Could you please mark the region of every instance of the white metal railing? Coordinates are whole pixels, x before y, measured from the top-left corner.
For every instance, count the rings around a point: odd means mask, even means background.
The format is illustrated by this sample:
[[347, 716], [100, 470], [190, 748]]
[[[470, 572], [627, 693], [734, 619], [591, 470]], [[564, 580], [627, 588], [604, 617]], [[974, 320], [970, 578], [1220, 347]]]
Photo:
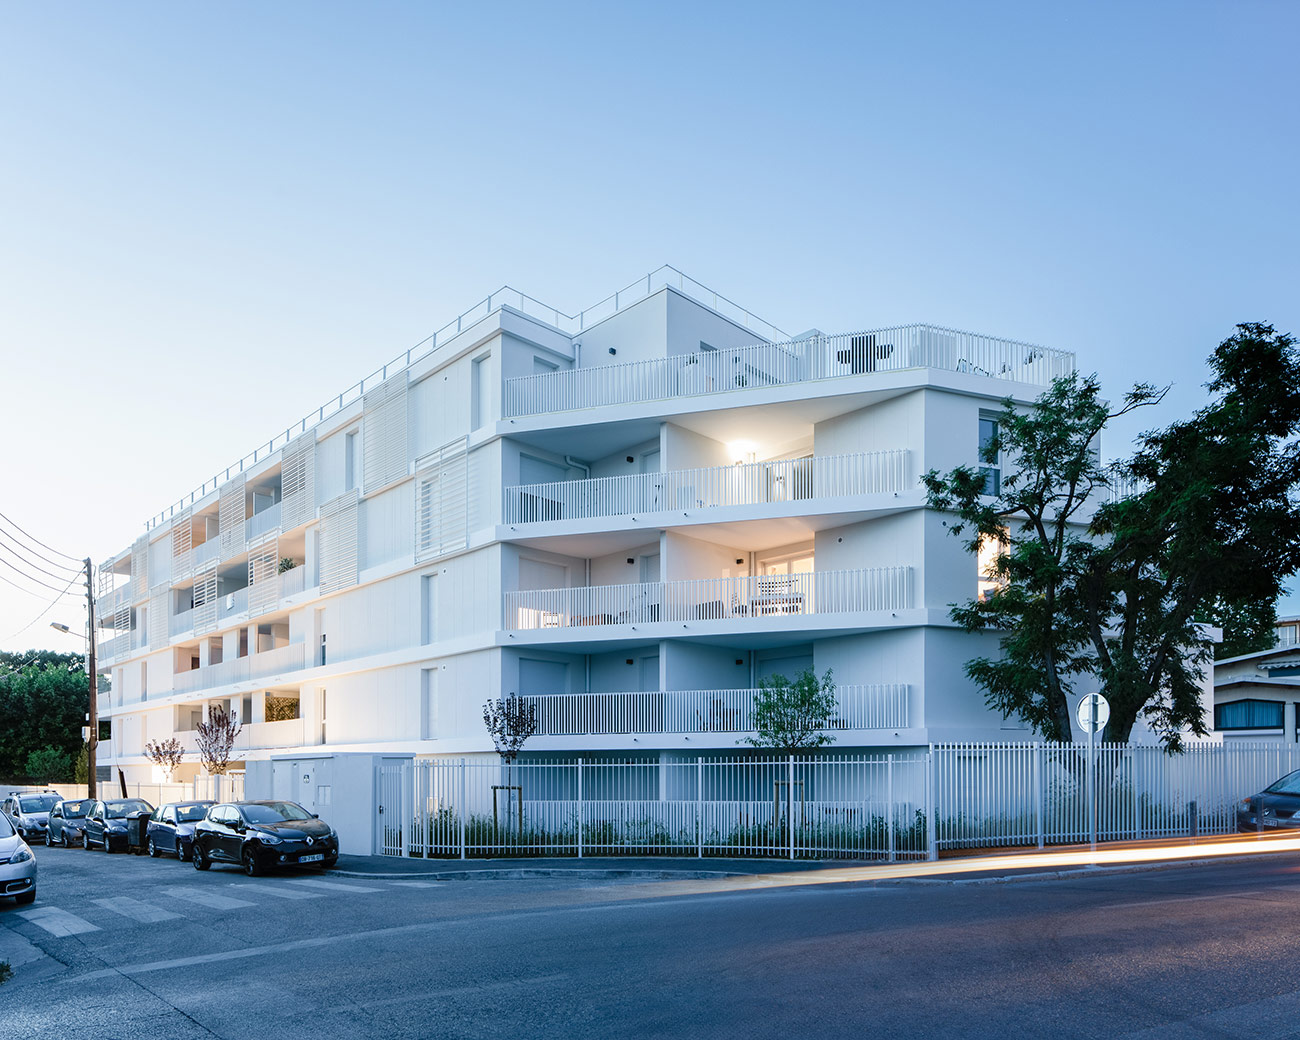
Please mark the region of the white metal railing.
[[813, 572], [796, 574], [697, 579], [659, 583], [645, 583], [506, 592], [505, 597], [505, 625], [509, 631], [645, 623], [660, 621], [672, 622], [907, 609], [911, 603], [911, 567], [885, 568]]
[[213, 688], [245, 680], [262, 678], [304, 668], [305, 643], [290, 643], [285, 646], [175, 674], [173, 678], [173, 691], [178, 693]]
[[307, 568], [301, 564], [279, 573], [281, 584], [280, 597], [288, 597], [304, 591]]
[[219, 536], [215, 536], [193, 547], [191, 553], [191, 565], [197, 567], [203, 563], [218, 559], [221, 555], [221, 540]]
[[264, 534], [280, 525], [281, 517], [281, 503], [274, 504], [254, 514], [245, 521], [245, 539], [250, 540]]
[[1070, 352], [933, 326], [915, 325], [832, 335], [816, 335], [805, 339], [685, 354], [629, 363], [573, 368], [506, 379], [503, 412], [508, 417], [719, 393], [878, 372], [927, 367], [1040, 385], [1074, 370], [1074, 355]]
[[176, 636], [192, 630], [194, 626], [194, 610], [191, 608], [173, 615], [169, 619], [169, 636]]
[[97, 643], [96, 650], [99, 662], [103, 663], [121, 656], [125, 655], [129, 652], [131, 636], [130, 631], [106, 640], [102, 640]]
[[218, 620], [224, 620], [230, 617], [248, 611], [248, 587], [218, 596]]
[[507, 524], [625, 515], [666, 510], [681, 510], [774, 503], [899, 491], [908, 488], [908, 450], [874, 452], [802, 458], [506, 487], [502, 514]]
[[[620, 734], [745, 733], [754, 731], [753, 706], [757, 689], [650, 691], [595, 693], [570, 693], [527, 695], [521, 699], [537, 708], [538, 736], [568, 736]], [[826, 722], [829, 730], [878, 730], [908, 728], [909, 720], [907, 684], [877, 685], [842, 685], [836, 686], [837, 710]]]
[[787, 338], [787, 334], [666, 264], [577, 315], [569, 315], [507, 286], [495, 292], [442, 327], [438, 331], [379, 368], [234, 463], [146, 522], [148, 530], [171, 519], [174, 515], [251, 466], [273, 454], [290, 441], [360, 399], [368, 390], [427, 357], [454, 337], [502, 307], [509, 307], [549, 324], [570, 335], [577, 334], [669, 285], [709, 306], [733, 322], [753, 331], [759, 339]]

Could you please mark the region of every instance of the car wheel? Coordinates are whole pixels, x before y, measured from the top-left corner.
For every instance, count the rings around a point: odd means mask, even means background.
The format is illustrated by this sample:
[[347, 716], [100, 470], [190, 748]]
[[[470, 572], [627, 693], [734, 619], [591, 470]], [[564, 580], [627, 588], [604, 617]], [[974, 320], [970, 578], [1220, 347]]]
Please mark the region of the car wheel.
[[211, 865], [210, 861], [201, 846], [196, 843], [193, 848], [192, 853], [192, 861], [196, 870], [205, 871], [209, 869]]
[[250, 877], [260, 876], [264, 871], [255, 854], [250, 849], [246, 849], [242, 856], [242, 863], [245, 874]]
[[15, 902], [20, 905], [29, 904], [34, 903], [36, 896], [36, 890], [33, 888], [27, 892], [20, 894], [15, 897]]
[[44, 836], [45, 838], [44, 843], [46, 847], [53, 847], [53, 842], [51, 838], [50, 831], [47, 829]]
[[103, 842], [103, 849], [106, 854], [111, 854], [112, 851], [111, 840], [106, 832]]
[[179, 862], [185, 862], [191, 858], [191, 853], [186, 845], [178, 839], [176, 843], [176, 855]]
[[147, 839], [147, 849], [148, 855], [152, 858], [157, 858], [159, 855], [159, 851], [156, 846], [154, 839], [151, 837]]

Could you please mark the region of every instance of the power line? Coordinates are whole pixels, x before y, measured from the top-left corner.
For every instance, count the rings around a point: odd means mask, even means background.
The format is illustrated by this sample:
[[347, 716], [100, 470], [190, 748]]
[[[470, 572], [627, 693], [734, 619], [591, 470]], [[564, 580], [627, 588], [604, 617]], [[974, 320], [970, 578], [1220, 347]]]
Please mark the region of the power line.
[[[61, 590], [56, 586], [50, 585], [43, 581], [32, 576], [14, 565], [2, 557], [0, 557], [0, 563], [6, 566], [28, 580], [51, 591], [58, 592]], [[62, 576], [55, 576], [58, 580], [62, 580]], [[10, 579], [9, 584], [15, 584]]]
[[82, 562], [78, 558], [65, 554], [42, 542], [27, 532], [6, 515], [0, 512], [0, 519], [4, 520], [12, 527], [30, 541], [55, 554], [74, 563], [78, 563]]
[[56, 580], [64, 580], [72, 569], [70, 568], [62, 573], [58, 573], [48, 570], [36, 563], [29, 560], [5, 543], [0, 540], [0, 551], [7, 552], [26, 566], [33, 568], [43, 574]]
[[69, 591], [82, 575], [75, 575], [61, 593], [54, 597], [38, 615], [29, 623], [5, 638], [5, 642], [23, 633], [42, 619]]
[[20, 541], [0, 526], [0, 538], [7, 538], [14, 547], [22, 554], [27, 554], [68, 573], [82, 569], [78, 567], [73, 567], [50, 558]]

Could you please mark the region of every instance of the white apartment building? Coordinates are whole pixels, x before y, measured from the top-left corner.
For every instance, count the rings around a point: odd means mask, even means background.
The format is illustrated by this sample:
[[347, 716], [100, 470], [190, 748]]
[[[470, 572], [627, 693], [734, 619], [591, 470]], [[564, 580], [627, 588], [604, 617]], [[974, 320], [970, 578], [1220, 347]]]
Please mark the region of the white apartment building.
[[[951, 740], [1027, 739], [1031, 733], [987, 710], [962, 665], [997, 643], [956, 630], [947, 611], [981, 587], [977, 562], [926, 505], [920, 474], [980, 462], [977, 447], [1005, 398], [1027, 403], [1075, 364], [1071, 353], [921, 325], [839, 334], [783, 332], [667, 267], [573, 317], [505, 289], [315, 411], [147, 522], [145, 534], [99, 568], [100, 670], [113, 678], [99, 708], [113, 730], [100, 759], [137, 781], [159, 779], [142, 753], [145, 741], [177, 735], [192, 752], [195, 728], [210, 704], [226, 704], [244, 724], [237, 753], [249, 796], [291, 796], [336, 823], [348, 852], [370, 852], [375, 765], [427, 757], [492, 757], [481, 709], [486, 700], [516, 693], [537, 704], [540, 727], [525, 755], [601, 758], [743, 755], [754, 690], [765, 676], [832, 669], [839, 699], [834, 750], [904, 748]], [[180, 778], [200, 768], [192, 754]]]

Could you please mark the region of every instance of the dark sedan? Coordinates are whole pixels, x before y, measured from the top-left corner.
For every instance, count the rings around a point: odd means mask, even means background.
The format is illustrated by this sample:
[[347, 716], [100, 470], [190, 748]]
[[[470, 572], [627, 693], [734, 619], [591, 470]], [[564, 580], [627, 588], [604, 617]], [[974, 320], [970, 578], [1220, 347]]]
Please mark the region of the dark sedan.
[[142, 799], [97, 800], [86, 817], [83, 844], [86, 849], [99, 844], [107, 854], [117, 849], [125, 850], [128, 846], [129, 838], [127, 816], [137, 812], [152, 814], [154, 806]]
[[1254, 832], [1264, 829], [1271, 830], [1300, 828], [1300, 770], [1296, 770], [1278, 780], [1261, 792], [1241, 801], [1236, 808], [1237, 831]]
[[193, 842], [193, 862], [196, 869], [207, 870], [214, 861], [239, 864], [249, 876], [256, 876], [274, 867], [303, 865], [332, 867], [338, 857], [338, 838], [332, 828], [296, 803], [280, 800], [269, 800], [218, 804], [209, 809], [205, 818], [196, 824]]
[[92, 799], [68, 800], [60, 800], [50, 811], [45, 838], [47, 846], [60, 846], [66, 848], [82, 842], [85, 820], [94, 803]]
[[190, 802], [170, 803], [159, 807], [154, 813], [147, 826], [146, 845], [149, 856], [154, 857], [164, 854], [174, 854], [181, 862], [190, 859], [194, 826], [205, 817], [208, 808], [214, 804], [210, 799]]

